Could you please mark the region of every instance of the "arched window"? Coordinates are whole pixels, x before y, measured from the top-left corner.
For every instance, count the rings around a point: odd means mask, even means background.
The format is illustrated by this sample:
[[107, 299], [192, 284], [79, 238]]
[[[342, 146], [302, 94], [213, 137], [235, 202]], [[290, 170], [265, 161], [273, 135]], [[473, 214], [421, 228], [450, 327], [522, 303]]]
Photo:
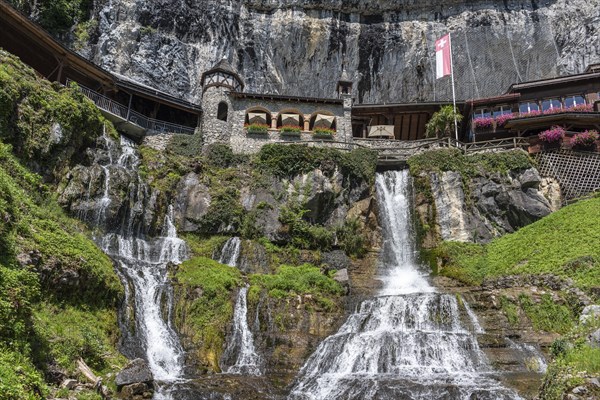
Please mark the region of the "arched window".
[[220, 102], [218, 105], [217, 116], [218, 119], [222, 121], [227, 121], [228, 113], [228, 107], [227, 103], [223, 102]]

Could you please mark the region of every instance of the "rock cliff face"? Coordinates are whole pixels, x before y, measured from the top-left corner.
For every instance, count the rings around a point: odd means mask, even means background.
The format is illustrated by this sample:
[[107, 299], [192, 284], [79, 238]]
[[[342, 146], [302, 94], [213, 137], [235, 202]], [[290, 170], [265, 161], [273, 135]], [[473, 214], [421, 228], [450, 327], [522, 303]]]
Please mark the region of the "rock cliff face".
[[434, 39], [449, 31], [453, 33], [458, 98], [464, 98], [501, 94], [513, 82], [542, 78], [559, 74], [581, 72], [589, 63], [600, 61], [600, 8], [597, 0], [554, 0], [466, 1], [448, 0], [441, 2], [405, 0], [401, 1], [332, 0], [328, 1], [288, 0], [175, 1], [171, 0], [106, 0], [97, 3], [93, 16], [99, 22], [89, 45], [82, 52], [104, 67], [175, 95], [198, 101], [201, 95], [200, 74], [225, 55], [245, 78], [248, 91], [332, 97], [343, 63], [355, 84], [356, 99], [361, 102], [437, 100], [450, 97], [449, 84], [445, 80], [435, 81]]
[[[479, 177], [471, 181], [465, 188], [460, 173], [452, 171], [431, 174], [430, 179], [437, 212], [437, 219], [442, 240], [450, 240], [484, 242], [503, 234], [512, 232], [541, 218], [560, 207], [560, 191], [556, 182], [541, 178], [536, 169], [532, 168], [515, 174], [503, 176], [499, 174], [489, 177]], [[469, 191], [470, 197], [465, 195], [465, 190]]]

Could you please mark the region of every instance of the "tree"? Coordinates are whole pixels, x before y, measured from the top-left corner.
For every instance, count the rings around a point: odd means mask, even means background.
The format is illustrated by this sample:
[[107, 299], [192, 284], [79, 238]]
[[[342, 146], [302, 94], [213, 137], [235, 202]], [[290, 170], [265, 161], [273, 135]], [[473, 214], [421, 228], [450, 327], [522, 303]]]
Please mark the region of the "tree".
[[448, 105], [442, 107], [439, 111], [433, 114], [426, 126], [426, 137], [435, 137], [440, 138], [449, 136], [453, 134], [454, 131], [455, 117], [458, 124], [463, 120], [463, 115], [454, 111], [453, 105]]

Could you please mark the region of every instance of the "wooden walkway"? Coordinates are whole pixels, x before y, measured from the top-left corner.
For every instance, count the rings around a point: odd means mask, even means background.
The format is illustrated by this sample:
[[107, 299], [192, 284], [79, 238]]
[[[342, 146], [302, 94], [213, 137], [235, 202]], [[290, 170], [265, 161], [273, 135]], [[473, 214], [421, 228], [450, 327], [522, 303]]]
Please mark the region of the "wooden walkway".
[[171, 123], [147, 117], [109, 98], [82, 85], [78, 85], [81, 92], [88, 98], [94, 102], [107, 118], [113, 122], [118, 129], [136, 138], [140, 138], [144, 136], [148, 133], [167, 133], [194, 134], [196, 128]]

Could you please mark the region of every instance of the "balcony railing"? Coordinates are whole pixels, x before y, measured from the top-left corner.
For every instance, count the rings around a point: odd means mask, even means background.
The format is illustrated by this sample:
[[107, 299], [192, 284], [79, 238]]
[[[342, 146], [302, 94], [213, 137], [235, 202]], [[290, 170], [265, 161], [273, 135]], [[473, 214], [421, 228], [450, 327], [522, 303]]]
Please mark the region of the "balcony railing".
[[138, 126], [145, 130], [160, 133], [194, 134], [195, 128], [190, 127], [150, 118], [139, 113], [93, 90], [82, 85], [78, 84], [80, 90], [84, 95], [95, 103], [98, 108]]

